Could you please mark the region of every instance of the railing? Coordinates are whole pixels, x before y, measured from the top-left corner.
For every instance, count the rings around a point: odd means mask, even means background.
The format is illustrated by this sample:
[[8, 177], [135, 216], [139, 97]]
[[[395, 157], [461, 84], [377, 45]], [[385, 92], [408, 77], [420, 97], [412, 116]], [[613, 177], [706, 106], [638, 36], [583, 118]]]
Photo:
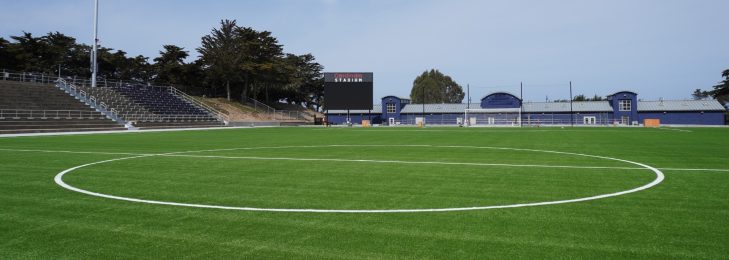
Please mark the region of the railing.
[[108, 108], [104, 102], [104, 106], [97, 102], [97, 100], [94, 96], [90, 96], [83, 90], [78, 89], [74, 84], [70, 84], [63, 79], [62, 78], [58, 78], [55, 86], [64, 90], [68, 93], [82, 101], [103, 114], [117, 122], [124, 124], [128, 123], [116, 113], [115, 114], [115, 110], [108, 109]]
[[304, 115], [301, 111], [289, 110], [276, 110], [273, 114], [273, 119], [276, 120], [306, 120], [306, 118]]
[[54, 84], [58, 77], [56, 76], [51, 76], [39, 73], [25, 73], [9, 72], [3, 70], [0, 74], [0, 79], [6, 81], [11, 81], [24, 82], [46, 84]]
[[[59, 75], [51, 75], [40, 73], [22, 72], [2, 70], [0, 73], [0, 80], [47, 84], [55, 84], [59, 78]], [[97, 78], [97, 87], [121, 86], [125, 84], [148, 85], [148, 84], [137, 81], [121, 80], [114, 80], [103, 78]], [[60, 78], [64, 79], [67, 83], [83, 87], [91, 86], [91, 81], [89, 78], [85, 78], [65, 76], [61, 76]]]
[[253, 107], [254, 111], [267, 115], [270, 119], [275, 120], [306, 120], [305, 115], [301, 111], [289, 110], [278, 110], [259, 101], [251, 98], [246, 98], [246, 102], [249, 106]]
[[164, 115], [150, 114], [126, 114], [125, 116], [136, 119], [131, 122], [155, 122], [178, 121], [209, 121], [216, 120], [215, 118], [211, 118], [209, 115], [189, 114], [177, 114], [179, 115], [171, 114]]
[[213, 116], [219, 120], [225, 123], [229, 122], [229, 118], [227, 116], [216, 109], [204, 103], [185, 93], [181, 91], [176, 88], [169, 86], [169, 90], [171, 94], [180, 98], [195, 106], [197, 106], [206, 110]]
[[0, 109], [0, 119], [37, 119], [35, 118], [46, 119], [50, 118], [53, 119], [104, 119], [105, 117], [99, 114], [100, 113], [95, 111], [79, 110], [37, 110], [15, 109]]

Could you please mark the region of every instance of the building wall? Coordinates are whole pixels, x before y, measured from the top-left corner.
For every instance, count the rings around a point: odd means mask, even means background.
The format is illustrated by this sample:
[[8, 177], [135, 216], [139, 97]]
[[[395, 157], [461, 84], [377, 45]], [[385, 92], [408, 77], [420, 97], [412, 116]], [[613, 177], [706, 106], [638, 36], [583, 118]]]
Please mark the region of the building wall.
[[[526, 125], [550, 125], [554, 124], [569, 125], [572, 118], [575, 125], [584, 125], [584, 117], [595, 117], [595, 125], [605, 125], [614, 123], [614, 119], [611, 113], [575, 113], [574, 117], [570, 117], [570, 113], [524, 113], [522, 116], [522, 122]], [[468, 118], [476, 118], [477, 124], [482, 125], [488, 124], [489, 117], [494, 118], [495, 125], [505, 125], [518, 124], [519, 113], [471, 113]], [[433, 125], [438, 125], [442, 124], [453, 125], [457, 124], [459, 118], [464, 118], [464, 113], [445, 113], [443, 114], [426, 114], [426, 124]], [[421, 117], [421, 114], [401, 114], [400, 124], [415, 125], [415, 117]]]
[[[371, 124], [382, 124], [382, 119], [380, 114], [371, 114], [369, 115], [365, 113], [350, 113], [350, 122], [354, 124], [361, 124], [361, 120], [371, 120]], [[327, 119], [330, 124], [346, 124], [347, 120], [347, 114], [328, 114]]]
[[[457, 119], [465, 117], [463, 113], [434, 113], [432, 114], [425, 114], [425, 123], [431, 125], [440, 125], [442, 124], [453, 125], [457, 124]], [[421, 113], [416, 114], [401, 114], [401, 118], [399, 122], [402, 124], [416, 125], [416, 117], [422, 117]]]
[[581, 112], [583, 113], [576, 113], [571, 117], [569, 113], [527, 113], [523, 114], [522, 119], [524, 124], [533, 125], [550, 125], [554, 124], [563, 125], [570, 125], [572, 119], [575, 125], [583, 125], [585, 121], [584, 117], [595, 117], [595, 125], [606, 125], [611, 124], [615, 121], [612, 113], [587, 112], [587, 113]]
[[[721, 125], [725, 124], [725, 112], [721, 111], [705, 112], [682, 111], [666, 112], [637, 112], [638, 103], [637, 94], [629, 91], [622, 91], [609, 96], [610, 103], [614, 112], [582, 112], [572, 115], [568, 112], [546, 113], [523, 113], [521, 118], [523, 123], [529, 125], [549, 125], [553, 124], [566, 125], [573, 123], [577, 125], [583, 125], [586, 117], [595, 117], [594, 125], [606, 125], [620, 122], [623, 116], [629, 117], [629, 124], [635, 121], [642, 123], [644, 119], [660, 119], [662, 124], [672, 124]], [[370, 119], [373, 124], [387, 124], [390, 117], [394, 118], [395, 122], [405, 125], [415, 125], [416, 117], [421, 117], [422, 113], [402, 114], [401, 110], [409, 101], [393, 96], [382, 97], [382, 113], [368, 115], [364, 113], [356, 114], [350, 113], [351, 123], [360, 124], [362, 119]], [[521, 99], [508, 93], [498, 92], [486, 96], [481, 101], [481, 108], [517, 108], [521, 106]], [[475, 113], [468, 116], [475, 117], [478, 125], [488, 124], [489, 118], [493, 118], [496, 124], [504, 125], [518, 123], [518, 113], [495, 113], [485, 114]], [[426, 124], [433, 125], [445, 124], [450, 125], [456, 125], [460, 117], [465, 122], [464, 113], [427, 113], [425, 116]], [[347, 114], [328, 114], [329, 123], [338, 124], [343, 124], [347, 122]], [[620, 111], [620, 100], [631, 100], [631, 111]], [[387, 114], [387, 103], [395, 104], [396, 112]]]
[[[643, 119], [659, 119], [662, 124], [710, 125], [725, 125], [725, 112], [719, 112], [639, 112], [636, 120], [643, 124]], [[563, 125], [569, 125], [571, 117], [569, 113], [524, 113], [522, 116], [522, 121], [524, 125], [550, 125], [554, 124]], [[574, 113], [574, 125], [584, 125], [584, 117], [595, 117], [596, 120], [595, 125], [608, 125], [620, 121], [620, 117], [615, 117], [610, 113]], [[441, 114], [435, 113], [433, 114], [426, 114], [426, 123], [430, 125], [453, 125], [457, 124], [458, 118], [464, 118], [464, 113], [445, 113]], [[518, 114], [506, 113], [504, 114], [470, 114], [469, 117], [476, 117], [479, 125], [487, 124], [489, 117], [493, 117], [497, 124], [511, 124], [511, 122], [517, 122]], [[361, 124], [362, 120], [370, 119], [372, 124], [380, 124], [387, 123], [387, 119], [378, 114], [367, 115], [366, 113], [350, 114], [351, 122], [355, 124]], [[395, 121], [405, 125], [415, 125], [415, 117], [421, 117], [421, 114], [401, 114]], [[347, 114], [328, 114], [328, 121], [333, 124], [346, 124]]]
[[638, 113], [640, 122], [642, 123], [644, 119], [659, 119], [661, 124], [676, 124], [699, 125], [724, 125], [724, 112], [677, 112], [642, 112]]
[[[400, 98], [393, 96], [387, 96], [382, 99], [382, 112], [381, 110], [382, 115], [381, 117], [385, 124], [386, 123], [388, 122], [389, 118], [393, 118], [397, 121], [401, 120], [400, 119], [400, 112], [404, 106], [404, 105]], [[395, 104], [396, 109], [395, 113], [388, 113], [387, 110], [387, 104], [389, 104], [391, 103]]]
[[[621, 120], [625, 116], [629, 117], [628, 124], [631, 124], [632, 121], [639, 121], [637, 110], [638, 105], [637, 94], [633, 92], [625, 91], [621, 91], [623, 92], [618, 92], [614, 94], [609, 97], [610, 103], [613, 109], [614, 115], [615, 120]], [[631, 111], [620, 111], [620, 100], [631, 100]]]

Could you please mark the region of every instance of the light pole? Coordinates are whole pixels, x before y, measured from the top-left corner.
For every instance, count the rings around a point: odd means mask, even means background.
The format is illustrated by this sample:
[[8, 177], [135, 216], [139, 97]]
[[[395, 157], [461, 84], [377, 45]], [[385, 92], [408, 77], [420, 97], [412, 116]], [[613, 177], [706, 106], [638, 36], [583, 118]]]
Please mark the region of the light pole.
[[94, 15], [94, 27], [93, 25], [94, 30], [93, 39], [94, 37], [91, 59], [92, 57], [91, 72], [92, 70], [91, 86], [95, 88], [97, 85], [96, 79], [97, 81], [97, 59], [98, 41], [99, 43], [98, 36], [98, 10], [99, 0], [95, 0]]

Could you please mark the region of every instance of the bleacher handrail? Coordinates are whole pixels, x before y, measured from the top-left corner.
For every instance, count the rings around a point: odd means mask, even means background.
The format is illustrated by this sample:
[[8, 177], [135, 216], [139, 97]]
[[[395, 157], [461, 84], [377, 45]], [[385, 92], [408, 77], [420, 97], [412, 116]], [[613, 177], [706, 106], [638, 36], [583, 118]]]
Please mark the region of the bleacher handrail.
[[0, 119], [4, 119], [8, 118], [15, 119], [30, 119], [39, 118], [43, 119], [50, 118], [65, 118], [72, 119], [70, 118], [83, 119], [91, 119], [106, 118], [100, 115], [98, 111], [78, 110], [45, 110], [23, 109], [0, 109]]
[[56, 82], [55, 86], [64, 90], [81, 101], [89, 105], [97, 111], [103, 114], [117, 122], [124, 124], [127, 124], [126, 120], [115, 113], [111, 110], [98, 106], [96, 102], [96, 98], [88, 96], [86, 92], [71, 84], [66, 81], [62, 78], [56, 78]]
[[229, 118], [224, 114], [216, 109], [204, 103], [185, 93], [181, 91], [174, 87], [170, 86], [169, 89], [170, 93], [188, 102], [205, 110], [219, 120], [227, 124], [229, 122]]

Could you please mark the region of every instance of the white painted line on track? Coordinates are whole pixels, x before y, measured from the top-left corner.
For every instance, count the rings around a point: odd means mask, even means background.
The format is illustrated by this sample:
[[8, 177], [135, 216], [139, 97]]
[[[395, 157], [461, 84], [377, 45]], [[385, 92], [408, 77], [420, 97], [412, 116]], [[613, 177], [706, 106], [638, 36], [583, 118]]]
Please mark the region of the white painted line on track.
[[[395, 209], [315, 209], [271, 208], [239, 207], [216, 205], [184, 203], [140, 199], [110, 195], [90, 191], [71, 186], [63, 181], [64, 175], [80, 168], [109, 162], [156, 156], [168, 156], [183, 153], [188, 153], [193, 151], [169, 153], [153, 155], [144, 155], [112, 159], [94, 162], [76, 166], [60, 172], [54, 177], [54, 181], [60, 186], [69, 190], [93, 196], [111, 199], [142, 203], [162, 205], [217, 209], [249, 211], [286, 212], [315, 213], [400, 213], [433, 212], [465, 211], [478, 210], [512, 208], [550, 205], [571, 203], [588, 201], [618, 196], [645, 190], [657, 185], [664, 180], [665, 176], [660, 170], [645, 164], [621, 159], [601, 156], [584, 154], [554, 151], [497, 147], [453, 146], [429, 146], [437, 148], [450, 148], [454, 147], [509, 150], [541, 152], [579, 156], [603, 159], [617, 161], [635, 165], [642, 167], [651, 171], [656, 175], [655, 179], [649, 183], [632, 189], [612, 193], [574, 199], [516, 204], [469, 207], [437, 208]], [[328, 147], [358, 147], [355, 145], [339, 145], [337, 146], [325, 146]]]

